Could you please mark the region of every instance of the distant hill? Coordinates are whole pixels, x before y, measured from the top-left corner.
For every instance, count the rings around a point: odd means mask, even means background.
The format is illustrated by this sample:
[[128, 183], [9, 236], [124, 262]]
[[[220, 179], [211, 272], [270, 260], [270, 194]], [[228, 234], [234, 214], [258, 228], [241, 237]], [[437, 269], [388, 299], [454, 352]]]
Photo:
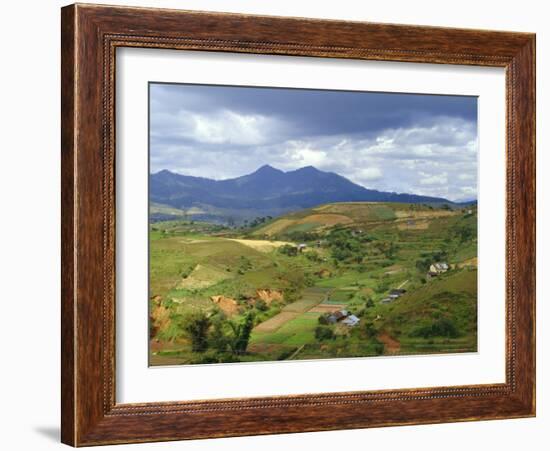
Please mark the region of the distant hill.
[[183, 175], [164, 170], [150, 175], [150, 202], [155, 205], [155, 209], [151, 211], [152, 217], [160, 211], [171, 211], [171, 216], [177, 216], [173, 209], [199, 220], [207, 220], [217, 222], [239, 222], [259, 216], [277, 216], [287, 212], [300, 210], [327, 203], [342, 202], [387, 202], [439, 204], [444, 203], [453, 204], [446, 199], [405, 193], [384, 192], [365, 188], [335, 173], [321, 171], [312, 166], [286, 172], [266, 165], [250, 174], [231, 179], [219, 180]]
[[[272, 238], [288, 236], [296, 232], [321, 232], [337, 225], [346, 226], [355, 229], [367, 229], [376, 228], [379, 224], [387, 230], [424, 231], [433, 223], [446, 223], [449, 218], [464, 216], [463, 209], [446, 209], [434, 207], [429, 204], [394, 203], [344, 202], [317, 206], [313, 208], [288, 213], [261, 224], [252, 231], [253, 235]], [[475, 208], [472, 215], [476, 214]]]

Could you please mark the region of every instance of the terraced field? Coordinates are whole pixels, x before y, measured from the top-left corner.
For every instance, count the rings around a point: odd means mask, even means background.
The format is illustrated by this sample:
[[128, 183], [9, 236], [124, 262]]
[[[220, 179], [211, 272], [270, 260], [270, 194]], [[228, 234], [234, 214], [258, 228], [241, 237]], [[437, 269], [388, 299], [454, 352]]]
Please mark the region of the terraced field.
[[420, 230], [427, 229], [431, 220], [444, 217], [450, 217], [456, 215], [454, 211], [444, 210], [435, 210], [429, 207], [416, 204], [386, 204], [362, 202], [348, 202], [343, 203], [323, 205], [315, 208], [287, 215], [268, 224], [254, 232], [255, 235], [263, 235], [271, 237], [277, 235], [299, 231], [323, 230], [332, 226], [339, 225], [362, 224], [385, 224], [392, 223], [402, 230]]
[[322, 302], [326, 300], [331, 290], [317, 287], [312, 288], [306, 288], [303, 293], [301, 299], [283, 307], [281, 312], [273, 317], [257, 325], [252, 331], [256, 334], [269, 333], [276, 331], [289, 321], [293, 320], [306, 312], [313, 312]]

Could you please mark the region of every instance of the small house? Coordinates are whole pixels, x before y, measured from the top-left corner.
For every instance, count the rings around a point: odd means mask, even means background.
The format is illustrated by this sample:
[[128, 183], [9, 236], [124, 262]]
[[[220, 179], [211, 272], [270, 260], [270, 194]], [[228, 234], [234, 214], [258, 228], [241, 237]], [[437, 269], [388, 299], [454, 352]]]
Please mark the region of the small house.
[[404, 289], [393, 289], [389, 292], [389, 296], [391, 296], [398, 297], [403, 295], [407, 291]]
[[330, 314], [327, 318], [327, 322], [331, 324], [334, 324], [344, 319], [349, 316], [349, 312], [346, 310], [339, 310]]
[[382, 299], [381, 303], [385, 303], [383, 304], [389, 303], [397, 299], [405, 293], [406, 293], [406, 289], [392, 289], [388, 294], [386, 298]]
[[447, 263], [443, 262], [437, 262], [439, 263], [434, 263], [430, 265], [429, 272], [430, 275], [436, 275], [444, 273], [448, 271], [449, 270], [449, 266]]
[[349, 327], [354, 327], [359, 324], [360, 320], [358, 317], [352, 314], [351, 314], [341, 321], [341, 323]]

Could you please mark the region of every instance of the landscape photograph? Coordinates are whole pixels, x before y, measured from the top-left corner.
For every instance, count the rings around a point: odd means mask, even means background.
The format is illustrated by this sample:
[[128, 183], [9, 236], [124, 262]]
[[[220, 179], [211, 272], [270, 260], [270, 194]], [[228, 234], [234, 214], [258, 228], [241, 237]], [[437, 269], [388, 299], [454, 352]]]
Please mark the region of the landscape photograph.
[[158, 83], [149, 83], [149, 294], [149, 365], [227, 364], [345, 358], [368, 358], [477, 352], [477, 304], [478, 228], [477, 193], [478, 153], [477, 97], [353, 91]]

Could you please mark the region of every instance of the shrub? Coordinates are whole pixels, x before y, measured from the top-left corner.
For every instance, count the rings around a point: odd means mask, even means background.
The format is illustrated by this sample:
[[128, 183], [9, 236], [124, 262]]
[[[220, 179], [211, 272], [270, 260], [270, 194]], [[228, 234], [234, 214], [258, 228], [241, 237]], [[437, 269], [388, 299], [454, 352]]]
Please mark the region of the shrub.
[[389, 288], [389, 282], [385, 281], [381, 282], [380, 282], [375, 289], [376, 292], [378, 293], [382, 293], [386, 292]]
[[365, 332], [368, 338], [372, 338], [376, 336], [377, 332], [377, 331], [372, 322], [366, 322], [364, 328]]
[[313, 251], [315, 250], [311, 250], [305, 253], [305, 257], [309, 260], [313, 262], [318, 262], [316, 263], [322, 262], [322, 259], [318, 253], [319, 252]]
[[286, 244], [278, 248], [278, 252], [284, 255], [291, 256], [296, 256], [298, 252], [296, 247], [292, 245]]
[[414, 337], [418, 337], [429, 338], [438, 336], [442, 337], [453, 338], [457, 338], [460, 334], [458, 329], [452, 320], [445, 318], [440, 318], [427, 325], [421, 326], [413, 330], [410, 335]]
[[315, 338], [319, 341], [330, 340], [334, 338], [334, 333], [332, 329], [330, 327], [326, 326], [317, 326], [315, 329]]
[[195, 267], [194, 265], [189, 265], [186, 267], [181, 269], [180, 276], [185, 279], [192, 273]]
[[297, 347], [293, 347], [282, 351], [277, 357], [277, 360], [285, 360], [289, 358], [297, 349]]
[[267, 311], [269, 307], [268, 306], [266, 302], [262, 299], [258, 299], [255, 303], [255, 305], [256, 309], [262, 312], [263, 312]]

